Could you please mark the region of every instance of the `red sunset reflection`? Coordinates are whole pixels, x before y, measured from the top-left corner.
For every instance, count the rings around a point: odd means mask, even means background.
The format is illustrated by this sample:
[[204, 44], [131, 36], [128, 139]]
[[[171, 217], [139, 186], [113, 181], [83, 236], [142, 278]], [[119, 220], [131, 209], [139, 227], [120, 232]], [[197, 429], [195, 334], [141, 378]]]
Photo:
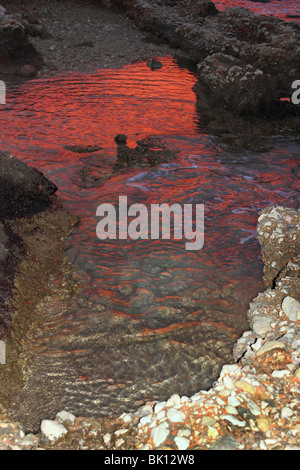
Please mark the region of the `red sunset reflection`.
[[214, 0], [216, 7], [221, 11], [228, 7], [232, 8], [235, 7], [242, 7], [246, 8], [255, 13], [270, 16], [274, 16], [282, 19], [285, 21], [294, 21], [300, 23], [300, 0], [272, 0], [268, 1], [258, 0]]
[[[70, 74], [30, 81], [8, 93], [6, 110], [0, 113], [2, 148], [41, 170], [59, 187], [59, 194], [66, 208], [80, 216], [81, 222], [68, 241], [67, 254], [79, 269], [82, 277], [77, 296], [45, 312], [45, 319], [33, 345], [32, 365], [33, 371], [28, 388], [56, 400], [52, 393], [54, 376], [60, 408], [68, 405], [79, 417], [88, 412], [106, 415], [136, 408], [138, 401], [161, 399], [173, 393], [190, 394], [210, 385], [216, 378], [222, 365], [231, 361], [233, 343], [248, 326], [246, 315], [249, 302], [263, 288], [261, 254], [255, 231], [259, 210], [273, 204], [296, 206], [299, 183], [293, 171], [299, 160], [299, 143], [279, 138], [266, 142], [266, 150], [259, 152], [235, 151], [222, 147], [214, 136], [205, 135], [199, 128], [192, 87], [197, 79], [193, 74], [179, 67], [172, 58], [163, 58], [163, 69], [152, 71], [142, 62], [116, 70], [99, 71], [93, 74]], [[106, 202], [117, 205], [120, 194], [128, 197], [128, 204], [140, 203], [149, 208], [154, 203], [205, 204], [205, 242], [202, 250], [191, 252], [185, 250], [185, 240], [99, 240], [96, 236], [96, 210], [99, 204]], [[119, 133], [127, 134], [129, 147], [145, 136], [161, 136], [171, 150], [178, 152], [174, 160], [155, 167], [133, 168], [113, 176], [99, 187], [86, 187], [81, 181], [80, 170], [103, 159], [116, 159], [116, 145], [113, 138]], [[102, 150], [92, 155], [75, 153], [63, 148], [67, 145], [100, 145]], [[36, 396], [32, 392], [28, 400], [34, 401]], [[40, 390], [40, 377], [43, 377], [43, 390]]]

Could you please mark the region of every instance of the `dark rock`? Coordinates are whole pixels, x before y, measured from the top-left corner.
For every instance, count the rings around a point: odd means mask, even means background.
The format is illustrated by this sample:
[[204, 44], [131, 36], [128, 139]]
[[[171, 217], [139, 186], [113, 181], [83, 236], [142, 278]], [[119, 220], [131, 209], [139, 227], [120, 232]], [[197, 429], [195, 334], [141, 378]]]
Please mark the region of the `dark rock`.
[[[228, 130], [233, 126], [237, 132], [257, 131], [267, 134], [271, 131], [289, 133], [299, 129], [299, 118], [292, 108], [283, 108], [287, 115], [282, 116], [282, 109], [279, 105], [281, 98], [290, 96], [292, 82], [297, 79], [300, 71], [300, 29], [297, 24], [286, 22], [278, 18], [256, 14], [242, 7], [230, 8], [218, 12], [213, 3], [208, 0], [183, 0], [174, 2], [153, 0], [117, 0], [114, 4], [127, 14], [135, 23], [137, 27], [160, 42], [165, 42], [187, 55], [192, 63], [200, 63], [199, 68], [202, 73], [202, 80], [206, 82], [203, 65], [213, 68], [216, 63], [216, 54], [231, 57], [233, 62], [230, 68], [228, 63], [218, 65], [218, 71], [211, 77], [216, 79], [221, 88], [209, 81], [195, 88], [197, 96], [197, 106], [204, 125], [217, 120], [221, 109], [221, 120], [220, 125]], [[224, 103], [227, 111], [238, 117], [244, 117], [245, 129], [241, 130], [240, 121], [232, 122], [230, 115], [223, 115]], [[251, 123], [245, 118], [244, 113], [257, 117], [258, 121], [250, 128]], [[224, 76], [230, 71], [227, 84], [222, 76], [222, 65], [225, 65]], [[265, 121], [276, 121], [276, 128], [265, 126]], [[213, 115], [208, 108], [215, 107]]]
[[199, 81], [197, 87], [203, 86], [205, 90], [205, 94], [211, 106], [219, 107], [223, 107], [236, 114], [248, 114], [255, 113], [263, 106], [270, 105], [274, 99], [275, 93], [275, 81], [271, 76], [266, 74], [250, 65], [246, 65], [241, 61], [232, 56], [229, 56], [221, 53], [217, 53], [208, 57], [202, 62], [198, 66]]
[[26, 78], [31, 78], [36, 76], [37, 75], [37, 71], [35, 67], [33, 65], [25, 64], [21, 69], [21, 75]]
[[147, 61], [147, 66], [151, 68], [152, 70], [159, 69], [163, 67], [163, 65], [160, 61], [153, 59], [151, 59]]
[[185, 14], [186, 12], [191, 15], [194, 20], [198, 20], [199, 18], [218, 14], [218, 11], [214, 3], [210, 0], [182, 0], [179, 4]]
[[14, 234], [7, 223], [4, 221], [0, 223], [0, 339], [5, 337], [11, 322], [11, 315], [8, 309], [8, 304], [14, 284], [14, 277], [19, 264], [23, 257], [23, 248], [22, 243], [18, 236]]
[[51, 202], [51, 195], [56, 192], [57, 187], [51, 182], [40, 172], [32, 168], [5, 152], [0, 152], [0, 185], [1, 189], [0, 206], [0, 219], [21, 217], [30, 214], [44, 210]]
[[66, 145], [68, 146], [64, 146], [64, 149], [71, 151], [75, 153], [92, 153], [102, 149], [100, 146], [92, 146], [90, 145], [86, 146], [82, 146], [76, 145], [70, 146]]
[[13, 67], [16, 64], [23, 64], [30, 63], [35, 65], [33, 66], [38, 66], [42, 64], [42, 59], [33, 46], [29, 41], [26, 21], [22, 19], [22, 16], [17, 14], [12, 15], [8, 14], [0, 16], [0, 58], [2, 67], [4, 72], [8, 71], [9, 72], [14, 70]]
[[126, 144], [127, 140], [127, 136], [123, 134], [119, 134], [115, 136], [115, 141], [118, 145], [121, 144]]

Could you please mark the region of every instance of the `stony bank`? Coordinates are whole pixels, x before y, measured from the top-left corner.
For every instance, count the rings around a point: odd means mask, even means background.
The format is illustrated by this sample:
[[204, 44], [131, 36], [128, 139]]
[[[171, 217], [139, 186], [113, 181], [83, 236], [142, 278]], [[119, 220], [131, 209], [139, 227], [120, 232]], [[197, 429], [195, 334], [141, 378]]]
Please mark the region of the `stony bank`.
[[[77, 220], [65, 212], [55, 194], [56, 187], [39, 173], [21, 164], [11, 156], [1, 153], [1, 177], [6, 198], [1, 196], [0, 252], [1, 266], [1, 338], [11, 334], [9, 354], [15, 364], [10, 367], [1, 364], [1, 375], [6, 384], [6, 393], [1, 392], [0, 449], [138, 449], [145, 450], [158, 449], [201, 450], [214, 449], [299, 450], [300, 418], [300, 256], [300, 212], [291, 208], [273, 207], [263, 210], [258, 219], [257, 234], [263, 253], [265, 290], [250, 303], [248, 312], [249, 328], [234, 346], [234, 363], [224, 366], [218, 379], [210, 390], [202, 390], [190, 397], [173, 395], [167, 401], [147, 403], [134, 412], [103, 419], [74, 416], [71, 410], [64, 410], [42, 422], [39, 431], [31, 434], [10, 418], [5, 403], [22, 375], [22, 335], [29, 325], [34, 326], [30, 305], [38, 283], [42, 285], [41, 296], [49, 294], [49, 280], [58, 275], [66, 293], [75, 288], [72, 268], [64, 256], [63, 245]], [[127, 38], [131, 43], [130, 55], [132, 60], [141, 58], [141, 44], [145, 45], [144, 57], [164, 55], [176, 49], [177, 56], [197, 64], [200, 79], [196, 90], [208, 129], [214, 129], [224, 135], [228, 135], [228, 122], [233, 141], [249, 134], [249, 124], [252, 133], [269, 132], [271, 128], [294, 134], [299, 124], [298, 108], [280, 103], [280, 98], [288, 95], [290, 83], [297, 75], [299, 66], [299, 26], [285, 24], [279, 20], [259, 18], [243, 9], [218, 13], [210, 2], [151, 2], [135, 0], [120, 1], [116, 2], [130, 19], [118, 15], [118, 21], [131, 28]], [[9, 43], [4, 42], [0, 51], [8, 75], [27, 78], [38, 73], [49, 73], [67, 65], [59, 51], [66, 45], [66, 37], [72, 41], [65, 50], [74, 55], [74, 46], [78, 52], [74, 67], [84, 67], [84, 55], [94, 47], [89, 45], [95, 39], [80, 41], [87, 31], [82, 30], [79, 41], [70, 33], [64, 36], [58, 13], [50, 10], [47, 34], [44, 13], [39, 18], [39, 11], [23, 12], [7, 17], [6, 11], [1, 9], [1, 33], [11, 31]], [[222, 104], [222, 113], [213, 102], [214, 115], [211, 115], [212, 103], [218, 96], [208, 83], [212, 69], [216, 75]], [[102, 57], [102, 62], [92, 61], [92, 67], [119, 65], [129, 57], [119, 54], [112, 57]], [[159, 45], [144, 42], [149, 33], [159, 39]], [[261, 83], [268, 93], [253, 94]], [[232, 95], [237, 89], [239, 94], [233, 110]], [[65, 40], [61, 42], [56, 35], [58, 25]], [[239, 87], [241, 77], [246, 77], [247, 88]], [[266, 121], [266, 116], [271, 116], [274, 110], [275, 120]], [[228, 76], [232, 76], [232, 87], [228, 87]], [[13, 187], [15, 201], [9, 199]], [[245, 113], [251, 102], [251, 113]], [[57, 63], [49, 59], [52, 53]], [[58, 9], [68, 6], [65, 1]], [[115, 14], [106, 9], [105, 15]], [[50, 9], [50, 4], [45, 1], [44, 6]]]

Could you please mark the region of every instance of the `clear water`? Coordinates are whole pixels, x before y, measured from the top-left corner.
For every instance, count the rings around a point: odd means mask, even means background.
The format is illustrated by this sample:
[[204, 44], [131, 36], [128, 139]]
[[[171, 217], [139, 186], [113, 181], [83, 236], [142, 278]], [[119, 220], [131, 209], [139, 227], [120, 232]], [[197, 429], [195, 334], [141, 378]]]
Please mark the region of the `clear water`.
[[[52, 306], [32, 345], [31, 371], [20, 409], [40, 408], [42, 414], [47, 415], [64, 408], [81, 415], [106, 415], [132, 409], [147, 400], [162, 399], [173, 393], [191, 394], [202, 388], [208, 388], [216, 378], [222, 365], [231, 361], [232, 346], [241, 333], [248, 329], [246, 314], [249, 302], [263, 287], [261, 254], [255, 231], [259, 210], [272, 204], [296, 207], [299, 183], [292, 170], [299, 162], [299, 143], [278, 137], [266, 141], [266, 151], [256, 152], [245, 151], [237, 152], [224, 149], [215, 137], [204, 133], [199, 125], [192, 88], [197, 78], [192, 73], [182, 68], [170, 57], [162, 58], [163, 69], [152, 71], [142, 62], [116, 70], [101, 70], [91, 74], [59, 74], [55, 77], [33, 80], [9, 90], [6, 110], [0, 113], [1, 147], [42, 171], [60, 188], [58, 193], [67, 209], [80, 216], [81, 222], [68, 242], [67, 253], [82, 273], [79, 295], [65, 304], [57, 303]], [[168, 240], [114, 240], [100, 241], [96, 236], [96, 207], [105, 202], [117, 205], [120, 195], [127, 195], [129, 204], [142, 203], [149, 207], [153, 203], [205, 204], [205, 242], [202, 250], [191, 252], [185, 250], [184, 241]], [[109, 179], [100, 187], [86, 187], [80, 176], [80, 170], [107, 161], [116, 160], [116, 145], [113, 138], [119, 133], [127, 134], [129, 146], [134, 146], [137, 140], [147, 136], [159, 136], [178, 154], [173, 161], [159, 166], [131, 169]], [[69, 152], [63, 146], [74, 145], [100, 145], [102, 150], [92, 155]]]

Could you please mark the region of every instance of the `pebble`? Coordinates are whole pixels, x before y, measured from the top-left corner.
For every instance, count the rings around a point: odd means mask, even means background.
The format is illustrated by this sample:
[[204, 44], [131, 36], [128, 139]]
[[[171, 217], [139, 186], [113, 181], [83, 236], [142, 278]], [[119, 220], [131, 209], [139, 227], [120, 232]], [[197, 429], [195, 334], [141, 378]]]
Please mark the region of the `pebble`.
[[235, 439], [228, 435], [222, 435], [216, 440], [211, 448], [213, 450], [233, 450], [237, 449], [239, 445], [239, 441]]
[[300, 320], [300, 302], [299, 302], [295, 299], [289, 296], [288, 296], [283, 299], [282, 305], [282, 309], [289, 319], [294, 322]]
[[293, 416], [294, 412], [293, 410], [287, 407], [283, 407], [281, 411], [281, 418], [286, 419], [284, 418], [288, 418], [292, 416]]
[[181, 401], [181, 399], [179, 395], [177, 394], [173, 394], [168, 400], [166, 404], [168, 406], [180, 405]]
[[159, 402], [155, 404], [154, 408], [154, 412], [157, 414], [166, 406], [166, 402], [165, 401], [163, 402]]
[[126, 414], [123, 416], [123, 420], [125, 424], [129, 424], [132, 420], [132, 418], [130, 414]]
[[106, 433], [103, 437], [104, 443], [108, 446], [110, 443], [111, 439], [111, 435], [110, 433]]
[[184, 437], [180, 437], [176, 436], [174, 440], [176, 445], [179, 451], [180, 450], [185, 450], [189, 447], [190, 443], [189, 439], [188, 439]]
[[152, 429], [151, 434], [153, 441], [155, 447], [158, 447], [165, 442], [165, 441], [169, 435], [169, 427], [168, 423], [164, 422]]
[[285, 345], [283, 342], [276, 340], [272, 340], [274, 341], [269, 341], [263, 344], [261, 348], [257, 351], [257, 356], [260, 356], [268, 352], [270, 352], [274, 350], [285, 350]]
[[265, 337], [265, 336], [270, 329], [270, 326], [272, 321], [272, 317], [255, 316], [253, 321], [252, 324], [252, 328], [253, 332], [257, 334], [258, 336]]
[[265, 432], [269, 430], [270, 424], [269, 419], [265, 417], [261, 417], [257, 419], [257, 425], [260, 431]]
[[123, 438], [119, 438], [119, 440], [118, 438], [115, 444], [116, 448], [118, 448], [122, 446], [124, 443], [125, 445], [125, 440]]
[[248, 401], [248, 405], [249, 409], [254, 416], [259, 416], [261, 414], [261, 410], [260, 407], [253, 402], [252, 401]]
[[222, 414], [220, 417], [220, 419], [223, 419], [230, 422], [231, 424], [235, 426], [242, 427], [246, 426], [246, 422], [235, 417], [236, 416], [226, 414]]
[[58, 413], [57, 412], [56, 418], [57, 422], [66, 426], [74, 426], [75, 424], [76, 418], [73, 414], [66, 411], [62, 411]]
[[233, 415], [237, 415], [238, 413], [237, 409], [234, 407], [229, 405], [225, 407], [226, 412], [229, 414]]
[[228, 399], [228, 405], [232, 406], [233, 407], [239, 406], [241, 404], [240, 400], [239, 400], [234, 396], [229, 396]]
[[178, 422], [183, 422], [187, 419], [186, 418], [185, 414], [181, 411], [177, 410], [173, 408], [170, 408], [167, 413], [167, 417], [169, 421], [173, 423]]
[[236, 387], [241, 389], [248, 393], [253, 394], [255, 393], [255, 389], [251, 384], [246, 381], [237, 381], [235, 385], [236, 385]]
[[216, 423], [216, 419], [213, 418], [209, 416], [204, 416], [202, 419], [201, 425], [202, 424], [204, 426], [212, 426]]
[[61, 424], [57, 422], [50, 420], [43, 420], [41, 424], [41, 430], [43, 438], [51, 443], [55, 443], [56, 442], [65, 436], [68, 432], [68, 430]]

